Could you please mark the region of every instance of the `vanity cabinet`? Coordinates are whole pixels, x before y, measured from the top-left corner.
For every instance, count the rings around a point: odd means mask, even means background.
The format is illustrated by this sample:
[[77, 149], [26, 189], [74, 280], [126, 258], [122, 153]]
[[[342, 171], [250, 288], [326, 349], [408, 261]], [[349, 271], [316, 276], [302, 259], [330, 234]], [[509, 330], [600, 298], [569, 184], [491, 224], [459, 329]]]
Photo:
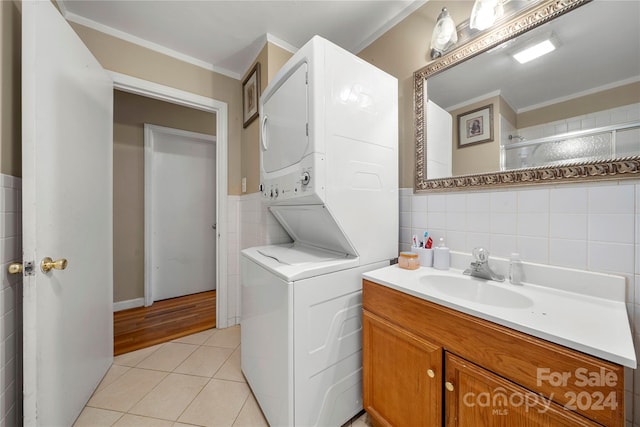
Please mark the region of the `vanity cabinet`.
[[561, 427], [584, 426], [599, 426], [601, 425], [573, 412], [566, 410], [561, 406], [547, 399], [451, 353], [445, 352], [445, 363], [446, 369], [444, 395], [446, 410], [445, 427], [462, 426], [548, 426]]
[[363, 378], [364, 406], [375, 425], [404, 427], [409, 426], [624, 426], [624, 370], [621, 366], [410, 295], [364, 279], [363, 288]]
[[364, 390], [365, 409], [383, 426], [442, 426], [442, 347], [433, 344], [420, 337], [365, 311], [363, 319], [363, 354], [366, 359], [363, 364]]

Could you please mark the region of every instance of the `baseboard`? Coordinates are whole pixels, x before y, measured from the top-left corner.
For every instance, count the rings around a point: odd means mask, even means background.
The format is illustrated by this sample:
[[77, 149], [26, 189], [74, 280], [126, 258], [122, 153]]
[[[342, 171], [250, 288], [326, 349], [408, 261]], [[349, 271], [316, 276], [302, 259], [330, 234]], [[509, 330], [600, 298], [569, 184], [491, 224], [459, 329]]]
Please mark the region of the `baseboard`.
[[113, 311], [116, 312], [132, 308], [143, 307], [144, 305], [144, 298], [138, 298], [130, 300], [115, 302], [113, 304]]

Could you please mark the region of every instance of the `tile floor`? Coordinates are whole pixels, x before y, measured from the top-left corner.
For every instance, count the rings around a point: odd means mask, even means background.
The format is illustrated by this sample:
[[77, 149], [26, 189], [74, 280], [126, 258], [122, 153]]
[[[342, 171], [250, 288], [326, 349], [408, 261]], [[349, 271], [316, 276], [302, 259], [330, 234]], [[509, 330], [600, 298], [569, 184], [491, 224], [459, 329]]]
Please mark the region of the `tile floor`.
[[[240, 370], [240, 330], [238, 326], [221, 330], [213, 329], [115, 357], [113, 364], [76, 421], [73, 427], [126, 426], [145, 427], [228, 426], [255, 427], [268, 425]], [[349, 424], [355, 427], [366, 427], [370, 425], [366, 414]]]

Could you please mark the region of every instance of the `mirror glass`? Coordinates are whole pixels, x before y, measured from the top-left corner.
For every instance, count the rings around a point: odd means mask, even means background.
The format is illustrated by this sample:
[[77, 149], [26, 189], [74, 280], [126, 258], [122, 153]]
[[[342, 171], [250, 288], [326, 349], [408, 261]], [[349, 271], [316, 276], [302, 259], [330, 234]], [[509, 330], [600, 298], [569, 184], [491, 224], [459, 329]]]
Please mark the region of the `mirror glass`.
[[[525, 168], [552, 167], [589, 162], [597, 162], [640, 155], [640, 2], [594, 0], [467, 60], [425, 77], [423, 102], [425, 142], [421, 164], [425, 168], [423, 178], [427, 180], [448, 178], [454, 176], [510, 171]], [[556, 49], [523, 65], [513, 58], [514, 53], [549, 39]]]

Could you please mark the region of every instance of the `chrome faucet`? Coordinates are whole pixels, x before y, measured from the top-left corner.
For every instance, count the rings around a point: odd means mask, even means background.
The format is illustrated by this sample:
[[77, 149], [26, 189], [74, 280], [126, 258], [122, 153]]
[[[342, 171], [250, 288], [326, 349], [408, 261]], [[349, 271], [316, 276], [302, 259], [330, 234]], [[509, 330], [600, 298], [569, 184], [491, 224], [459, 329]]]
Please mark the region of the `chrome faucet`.
[[488, 263], [489, 253], [485, 248], [479, 247], [474, 248], [472, 253], [475, 259], [471, 264], [470, 267], [464, 270], [463, 274], [484, 279], [497, 281], [501, 282], [505, 280], [504, 276], [496, 273], [491, 269]]

